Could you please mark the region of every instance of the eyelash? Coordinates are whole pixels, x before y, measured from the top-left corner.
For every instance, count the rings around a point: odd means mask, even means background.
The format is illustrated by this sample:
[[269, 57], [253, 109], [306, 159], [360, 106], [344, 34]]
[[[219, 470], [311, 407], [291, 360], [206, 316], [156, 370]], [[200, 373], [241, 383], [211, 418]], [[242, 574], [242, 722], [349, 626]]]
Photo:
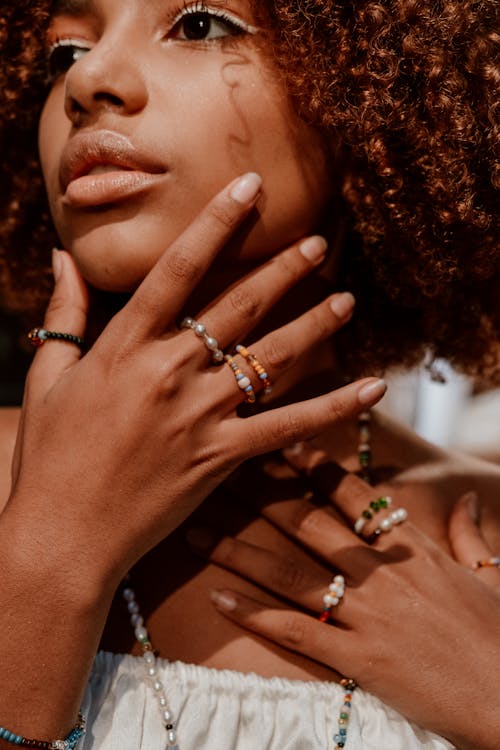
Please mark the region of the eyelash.
[[[222, 10], [209, 6], [202, 0], [197, 0], [193, 3], [185, 2], [182, 9], [169, 22], [169, 36], [183, 20], [192, 15], [201, 15], [226, 24], [233, 32], [210, 39], [184, 40], [179, 41], [192, 41], [198, 44], [211, 44], [231, 37], [247, 34], [256, 34], [258, 30], [237, 17]], [[81, 40], [64, 38], [55, 41], [51, 46], [47, 55], [47, 65], [48, 69], [47, 82], [51, 83], [66, 72], [84, 53], [92, 49]], [[64, 59], [65, 49], [67, 54], [73, 49], [73, 59]], [[62, 57], [58, 66], [56, 55]], [[83, 54], [78, 55], [78, 51]]]

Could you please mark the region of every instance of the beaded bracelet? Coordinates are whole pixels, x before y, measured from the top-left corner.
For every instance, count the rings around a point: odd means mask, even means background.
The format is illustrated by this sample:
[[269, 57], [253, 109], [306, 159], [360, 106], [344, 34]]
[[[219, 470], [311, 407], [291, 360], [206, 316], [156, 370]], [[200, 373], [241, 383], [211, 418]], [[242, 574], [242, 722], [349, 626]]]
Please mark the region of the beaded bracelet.
[[352, 701], [352, 694], [357, 686], [356, 682], [349, 678], [343, 678], [340, 683], [344, 690], [344, 700], [343, 705], [340, 711], [338, 722], [338, 731], [334, 736], [335, 747], [334, 750], [342, 750], [345, 746], [347, 740], [348, 726], [350, 716]]
[[82, 713], [79, 713], [77, 723], [64, 740], [45, 741], [25, 738], [10, 731], [0, 726], [0, 739], [15, 745], [40, 749], [41, 750], [74, 750], [85, 732], [86, 720]]

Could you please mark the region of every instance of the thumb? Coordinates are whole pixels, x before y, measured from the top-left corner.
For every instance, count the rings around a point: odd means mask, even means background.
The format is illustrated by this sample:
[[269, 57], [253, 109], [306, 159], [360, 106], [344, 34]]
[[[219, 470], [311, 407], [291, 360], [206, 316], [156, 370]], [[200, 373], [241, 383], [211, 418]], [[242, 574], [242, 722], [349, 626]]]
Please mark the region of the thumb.
[[[85, 330], [88, 307], [88, 294], [86, 286], [72, 258], [66, 251], [53, 249], [53, 263], [55, 286], [45, 316], [43, 327], [48, 330], [60, 333], [67, 333], [83, 337]], [[37, 351], [30, 373], [30, 387], [41, 388], [45, 391], [54, 383], [58, 376], [78, 361], [81, 356], [81, 349], [73, 343], [63, 340], [48, 339]]]
[[[461, 497], [453, 508], [449, 521], [449, 539], [453, 555], [458, 562], [472, 570], [477, 562], [491, 557], [491, 551], [482, 534], [479, 524], [478, 497], [475, 492], [469, 492]], [[492, 568], [480, 568], [476, 574], [486, 583], [498, 586], [500, 577], [498, 571]]]

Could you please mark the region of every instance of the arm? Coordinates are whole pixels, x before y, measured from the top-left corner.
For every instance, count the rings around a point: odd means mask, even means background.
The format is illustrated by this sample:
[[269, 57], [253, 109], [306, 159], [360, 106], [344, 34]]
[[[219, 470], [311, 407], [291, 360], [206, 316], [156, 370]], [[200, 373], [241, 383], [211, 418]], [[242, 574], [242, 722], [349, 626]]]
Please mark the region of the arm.
[[[381, 398], [385, 386], [379, 380], [367, 379], [328, 395], [240, 420], [235, 411], [242, 399], [229, 367], [212, 368], [209, 352], [191, 331], [179, 331], [176, 323], [187, 300], [215, 256], [253, 205], [258, 194], [242, 203], [234, 197], [232, 185], [220, 194], [162, 257], [124, 308], [115, 316], [90, 351], [80, 358], [75, 346], [53, 341], [38, 350], [29, 375], [14, 462], [12, 494], [0, 521], [0, 562], [2, 566], [0, 660], [5, 688], [0, 691], [0, 723], [11, 731], [39, 739], [63, 738], [73, 724], [111, 600], [119, 580], [138, 559], [165, 537], [245, 458], [286, 445], [322, 429], [340, 416], [356, 413]], [[319, 262], [323, 245], [312, 242], [308, 246], [294, 245], [250, 275], [196, 316], [215, 332], [223, 349], [246, 336], [279, 297]], [[285, 352], [288, 365], [344, 322], [335, 313], [334, 298], [330, 298], [306, 314], [251, 346], [269, 365], [270, 376], [277, 376], [286, 366], [276, 353]], [[85, 288], [69, 255], [59, 254], [55, 292], [44, 327], [83, 335], [86, 313]], [[235, 302], [253, 299], [252, 309]]]

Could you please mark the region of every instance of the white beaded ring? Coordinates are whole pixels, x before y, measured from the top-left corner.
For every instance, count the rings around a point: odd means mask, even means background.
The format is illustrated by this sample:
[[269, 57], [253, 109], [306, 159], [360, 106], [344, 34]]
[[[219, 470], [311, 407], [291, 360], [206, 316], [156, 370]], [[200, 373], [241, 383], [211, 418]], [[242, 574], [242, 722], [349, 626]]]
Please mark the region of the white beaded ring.
[[221, 364], [224, 360], [224, 355], [218, 344], [217, 340], [208, 334], [205, 326], [194, 319], [190, 317], [185, 317], [180, 324], [180, 328], [183, 329], [190, 328], [203, 342], [211, 354], [214, 364]]

